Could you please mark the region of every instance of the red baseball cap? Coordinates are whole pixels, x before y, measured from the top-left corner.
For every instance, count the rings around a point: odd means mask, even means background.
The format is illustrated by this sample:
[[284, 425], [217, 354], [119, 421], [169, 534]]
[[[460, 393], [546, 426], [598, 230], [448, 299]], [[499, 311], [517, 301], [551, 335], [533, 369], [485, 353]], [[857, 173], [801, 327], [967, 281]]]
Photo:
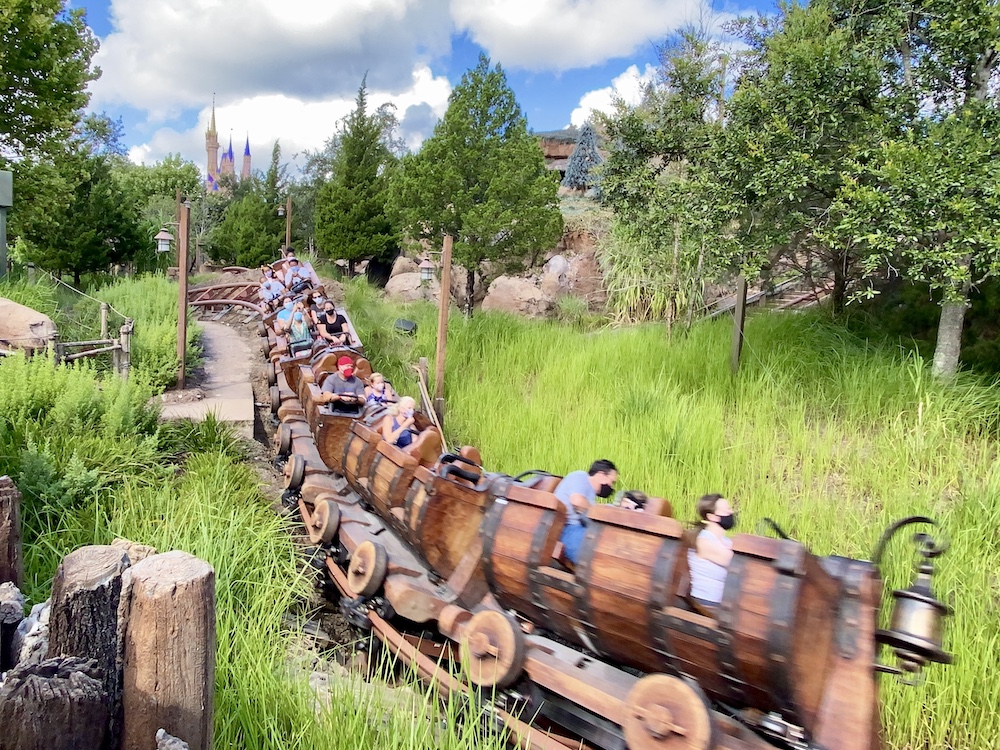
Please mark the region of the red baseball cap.
[[344, 365], [349, 365], [353, 366], [353, 360], [349, 357], [345, 355], [340, 357], [337, 361], [338, 368]]

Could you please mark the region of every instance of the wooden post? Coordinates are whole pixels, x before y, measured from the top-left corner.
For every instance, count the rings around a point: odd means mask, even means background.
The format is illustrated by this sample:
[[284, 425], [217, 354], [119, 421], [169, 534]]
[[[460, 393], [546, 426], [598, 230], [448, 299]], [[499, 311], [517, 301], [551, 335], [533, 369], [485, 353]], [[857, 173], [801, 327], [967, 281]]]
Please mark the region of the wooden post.
[[75, 658], [60, 658], [16, 667], [9, 672], [0, 689], [0, 750], [76, 750], [80, 748], [97, 749], [107, 747], [108, 708], [98, 669], [93, 662]]
[[108, 317], [109, 305], [105, 302], [100, 303], [100, 339], [108, 339]]
[[62, 361], [64, 350], [58, 333], [52, 334], [51, 342], [54, 364], [59, 365]]
[[7, 476], [0, 476], [0, 583], [13, 582], [19, 589], [23, 584], [24, 577], [20, 520], [19, 516], [21, 495], [12, 479]]
[[118, 357], [118, 370], [122, 378], [127, 380], [129, 376], [131, 363], [131, 339], [134, 325], [132, 319], [126, 318], [124, 323], [120, 329], [120, 349], [115, 352]]
[[291, 237], [292, 215], [292, 200], [290, 194], [287, 198], [286, 207], [286, 221], [285, 244], [285, 249], [291, 247]]
[[116, 747], [121, 733], [122, 641], [119, 624], [119, 610], [123, 587], [123, 573], [129, 566], [128, 555], [118, 547], [93, 545], [79, 548], [66, 556], [57, 570], [53, 585], [49, 626], [48, 658], [73, 657], [92, 660], [103, 672], [103, 690], [107, 697], [109, 722], [108, 729], [109, 747]]
[[12, 668], [16, 662], [14, 647], [14, 636], [17, 628], [24, 618], [25, 597], [13, 582], [0, 583], [0, 674]]
[[731, 371], [734, 376], [739, 372], [743, 342], [747, 295], [747, 283], [745, 275], [741, 274], [737, 281], [736, 304], [734, 310], [734, 329], [731, 356]]
[[181, 204], [178, 237], [178, 271], [179, 285], [178, 308], [178, 329], [177, 352], [179, 363], [179, 368], [177, 381], [179, 389], [184, 389], [186, 380], [186, 348], [188, 296], [187, 288], [188, 272], [188, 253], [190, 205], [186, 202]]
[[434, 407], [441, 425], [444, 423], [444, 386], [447, 330], [450, 305], [451, 262], [453, 239], [449, 234], [444, 237], [442, 260], [442, 272], [439, 299], [439, 310], [436, 351]]
[[172, 551], [144, 559], [131, 569], [132, 587], [128, 606], [124, 672], [124, 731], [121, 750], [147, 750], [160, 727], [188, 743], [192, 750], [209, 750], [212, 741], [215, 649], [214, 571], [210, 565], [182, 551]]

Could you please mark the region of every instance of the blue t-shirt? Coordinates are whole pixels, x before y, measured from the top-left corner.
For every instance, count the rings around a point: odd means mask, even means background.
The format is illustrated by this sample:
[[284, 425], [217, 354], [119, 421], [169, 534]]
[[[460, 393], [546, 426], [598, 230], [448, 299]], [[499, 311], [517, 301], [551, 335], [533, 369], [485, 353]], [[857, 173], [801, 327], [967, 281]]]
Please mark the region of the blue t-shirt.
[[288, 324], [291, 322], [293, 311], [293, 309], [283, 307], [277, 312], [276, 319], [285, 323]]
[[585, 471], [581, 470], [572, 472], [564, 477], [557, 486], [553, 493], [567, 508], [567, 525], [581, 525], [581, 515], [573, 506], [570, 497], [574, 494], [579, 494], [586, 498], [591, 505], [595, 503], [597, 495], [590, 482], [589, 474]]

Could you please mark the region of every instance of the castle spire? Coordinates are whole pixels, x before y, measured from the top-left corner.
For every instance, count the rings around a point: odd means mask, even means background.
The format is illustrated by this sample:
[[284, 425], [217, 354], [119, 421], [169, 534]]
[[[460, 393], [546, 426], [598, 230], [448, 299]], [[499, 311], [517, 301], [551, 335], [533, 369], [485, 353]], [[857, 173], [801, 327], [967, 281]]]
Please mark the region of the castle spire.
[[215, 95], [213, 94], [211, 117], [210, 122], [206, 135], [213, 135], [217, 136], [216, 120], [215, 109]]
[[247, 134], [241, 171], [241, 179], [245, 179], [251, 177], [251, 154], [248, 134]]

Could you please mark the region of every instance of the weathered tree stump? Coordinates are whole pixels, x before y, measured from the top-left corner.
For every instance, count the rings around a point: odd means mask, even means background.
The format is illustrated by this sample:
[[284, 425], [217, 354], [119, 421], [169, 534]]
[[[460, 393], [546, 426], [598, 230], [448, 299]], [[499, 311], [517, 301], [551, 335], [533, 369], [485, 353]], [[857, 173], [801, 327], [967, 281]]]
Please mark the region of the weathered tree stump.
[[131, 568], [131, 589], [128, 610], [128, 625], [125, 638], [123, 750], [147, 750], [160, 727], [170, 734], [183, 736], [192, 750], [209, 750], [212, 740], [215, 649], [214, 571], [210, 565], [184, 552], [172, 551], [145, 559]]
[[24, 618], [25, 598], [13, 582], [0, 583], [0, 673], [9, 669], [16, 663], [16, 655], [14, 651], [14, 637], [17, 628]]
[[23, 564], [19, 512], [21, 495], [9, 476], [0, 476], [0, 583], [12, 582], [20, 588], [23, 584]]
[[64, 558], [57, 571], [53, 585], [50, 616], [48, 657], [76, 657], [93, 660], [103, 673], [104, 689], [108, 697], [110, 722], [107, 734], [108, 748], [116, 747], [121, 731], [122, 650], [123, 644], [119, 626], [119, 609], [123, 583], [122, 577], [129, 564], [128, 557], [122, 549], [110, 546], [88, 546], [77, 549]]
[[91, 661], [72, 658], [56, 658], [37, 664], [16, 667], [9, 672], [0, 689], [0, 750], [98, 750], [105, 746], [108, 723], [108, 707], [101, 670]]

